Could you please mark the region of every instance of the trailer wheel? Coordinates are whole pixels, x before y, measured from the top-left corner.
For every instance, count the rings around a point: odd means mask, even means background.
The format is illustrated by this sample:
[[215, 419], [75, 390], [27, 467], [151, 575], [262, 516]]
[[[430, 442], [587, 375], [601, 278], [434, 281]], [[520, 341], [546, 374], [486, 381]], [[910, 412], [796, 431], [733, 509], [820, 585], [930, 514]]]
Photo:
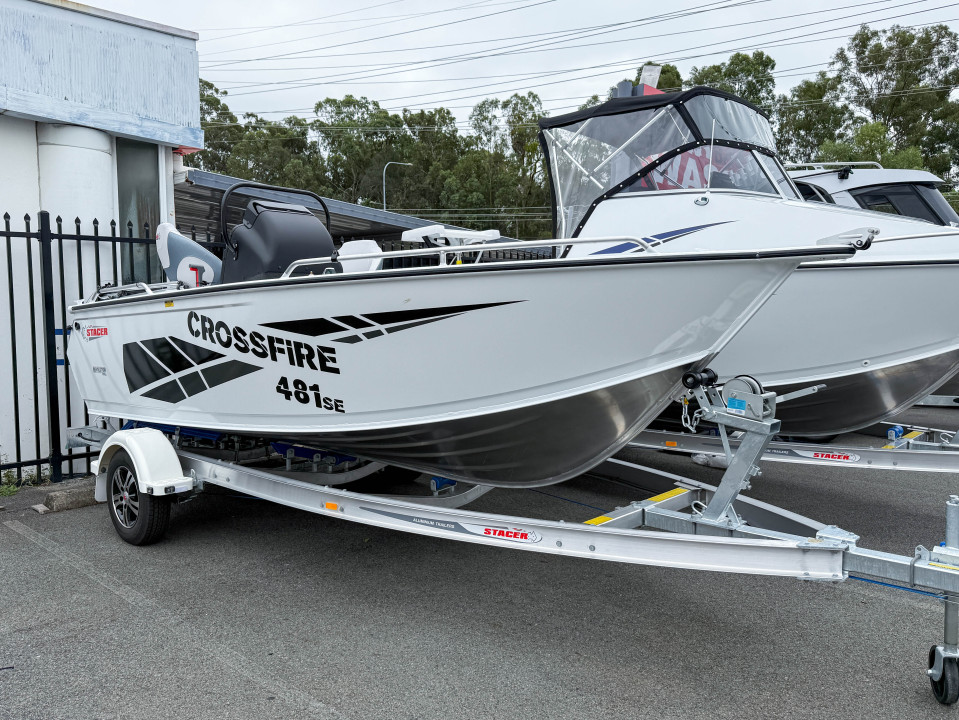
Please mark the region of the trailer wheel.
[[[945, 705], [951, 705], [959, 701], [959, 666], [955, 658], [944, 658], [943, 674], [938, 681], [930, 678], [933, 694], [938, 702]], [[936, 646], [932, 645], [929, 652], [929, 667], [932, 668], [935, 661]]]
[[161, 539], [165, 533], [169, 523], [171, 503], [169, 498], [142, 494], [139, 492], [136, 475], [136, 469], [128, 454], [122, 450], [118, 450], [112, 458], [107, 471], [108, 491], [108, 508], [111, 520], [116, 531], [123, 540], [134, 545], [148, 545]]

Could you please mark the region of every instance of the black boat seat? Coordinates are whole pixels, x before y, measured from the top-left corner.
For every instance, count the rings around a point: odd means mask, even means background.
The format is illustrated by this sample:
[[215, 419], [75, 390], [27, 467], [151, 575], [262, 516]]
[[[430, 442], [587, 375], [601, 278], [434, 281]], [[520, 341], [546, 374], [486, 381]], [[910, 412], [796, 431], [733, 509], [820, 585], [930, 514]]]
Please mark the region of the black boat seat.
[[192, 240], [179, 233], [172, 223], [162, 223], [157, 227], [156, 240], [156, 249], [167, 279], [172, 282], [178, 281], [187, 287], [218, 283], [221, 278], [222, 261], [211, 252]]
[[[247, 204], [241, 223], [235, 226], [230, 234], [230, 241], [224, 251], [222, 274], [222, 283], [228, 283], [277, 278], [296, 260], [331, 257], [335, 251], [332, 239], [325, 225], [305, 206], [254, 199]], [[343, 272], [339, 262], [327, 262], [301, 268], [296, 274], [321, 274]]]

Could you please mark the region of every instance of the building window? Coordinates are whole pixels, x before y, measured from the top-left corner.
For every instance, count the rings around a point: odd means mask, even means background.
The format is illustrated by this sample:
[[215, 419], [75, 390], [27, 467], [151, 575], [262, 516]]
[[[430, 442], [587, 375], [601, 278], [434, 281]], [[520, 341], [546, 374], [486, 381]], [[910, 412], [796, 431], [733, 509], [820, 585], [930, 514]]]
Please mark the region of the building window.
[[[128, 232], [128, 223], [132, 222], [134, 237], [144, 237], [144, 224], [147, 225], [146, 237], [153, 239], [160, 216], [160, 187], [158, 149], [156, 145], [117, 137], [116, 146], [119, 233], [125, 237]], [[121, 262], [123, 282], [157, 282], [163, 280], [163, 272], [154, 244], [135, 243], [123, 247]]]

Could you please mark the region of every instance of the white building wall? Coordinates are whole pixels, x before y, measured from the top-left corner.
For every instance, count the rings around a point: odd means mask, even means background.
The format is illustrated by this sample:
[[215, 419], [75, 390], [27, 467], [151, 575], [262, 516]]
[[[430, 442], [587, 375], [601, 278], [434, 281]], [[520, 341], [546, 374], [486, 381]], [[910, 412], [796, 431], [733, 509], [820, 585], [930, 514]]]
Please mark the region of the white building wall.
[[92, 220], [96, 218], [107, 224], [116, 216], [116, 191], [114, 187], [115, 162], [112, 137], [107, 133], [89, 128], [58, 124], [38, 123], [37, 128], [37, 146], [41, 208], [57, 213], [73, 228], [74, 217], [82, 220], [81, 231], [85, 234], [93, 234]]
[[30, 119], [92, 126], [117, 135], [176, 146], [202, 148], [203, 137], [199, 117], [197, 34], [66, 2], [36, 2], [29, 0], [0, 0], [0, 109]]
[[[112, 220], [118, 220], [116, 140], [119, 136], [159, 146], [156, 171], [160, 178], [160, 221], [175, 221], [173, 199], [174, 148], [202, 148], [199, 109], [196, 34], [62, 0], [0, 0], [0, 216], [9, 211], [12, 231], [23, 231], [25, 213], [30, 215], [30, 231], [38, 231], [38, 210], [48, 210], [56, 233], [55, 216], [62, 216], [64, 233], [76, 233], [74, 218], [81, 218], [81, 234], [94, 234], [93, 219], [99, 219], [99, 235], [110, 236]], [[44, 458], [49, 452], [39, 240], [0, 239], [0, 347], [9, 344], [0, 354], [0, 463], [13, 459], [18, 441], [21, 459]], [[114, 282], [119, 270], [109, 243], [100, 243], [99, 261], [93, 243], [68, 239], [52, 242], [54, 328], [61, 359], [64, 355], [64, 306], [91, 293], [98, 283]], [[61, 426], [82, 424], [84, 407], [74, 384], [61, 367], [57, 380], [61, 399]], [[14, 415], [14, 396], [19, 402], [19, 432]], [[39, 432], [35, 431], [34, 404], [39, 412]]]
[[19, 227], [25, 213], [35, 215], [40, 208], [38, 156], [37, 151], [36, 126], [33, 121], [0, 115], [0, 151], [3, 157], [0, 167], [0, 216], [8, 211]]

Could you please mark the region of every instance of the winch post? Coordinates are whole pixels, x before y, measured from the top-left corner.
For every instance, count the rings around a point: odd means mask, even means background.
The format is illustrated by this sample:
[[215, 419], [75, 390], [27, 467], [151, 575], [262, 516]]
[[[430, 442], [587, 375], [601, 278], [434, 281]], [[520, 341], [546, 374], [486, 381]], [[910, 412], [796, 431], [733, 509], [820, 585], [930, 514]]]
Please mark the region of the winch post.
[[[730, 427], [745, 432], [738, 448], [732, 457], [720, 483], [707, 506], [701, 513], [702, 520], [714, 522], [730, 521], [735, 523], [739, 520], [731, 509], [741, 491], [750, 488], [750, 478], [758, 475], [760, 471], [756, 463], [765, 451], [773, 437], [779, 431], [780, 422], [771, 415], [758, 420], [731, 413], [727, 409], [721, 396], [713, 385], [688, 383], [684, 376], [684, 383], [692, 392], [703, 412], [703, 419], [715, 423], [722, 429]], [[753, 402], [756, 407], [766, 407], [764, 394], [739, 393]]]
[[[741, 491], [750, 488], [749, 479], [758, 474], [759, 469], [756, 463], [765, 451], [772, 437], [772, 433], [768, 432], [768, 428], [762, 427], [751, 431], [747, 430], [738, 449], [734, 454], [713, 497], [702, 514], [703, 519], [711, 521], [720, 521], [725, 517]], [[746, 421], [764, 427], [766, 423], [754, 421]]]

